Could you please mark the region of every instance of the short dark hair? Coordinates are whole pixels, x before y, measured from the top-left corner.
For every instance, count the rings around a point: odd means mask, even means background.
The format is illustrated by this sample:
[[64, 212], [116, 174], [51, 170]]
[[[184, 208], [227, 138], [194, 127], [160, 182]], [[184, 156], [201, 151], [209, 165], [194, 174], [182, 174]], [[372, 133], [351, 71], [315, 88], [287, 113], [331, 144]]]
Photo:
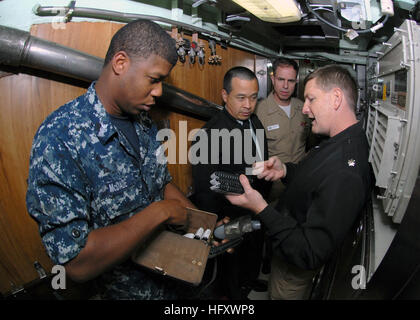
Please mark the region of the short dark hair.
[[306, 76], [304, 82], [304, 86], [306, 86], [307, 82], [311, 80], [315, 79], [318, 86], [325, 91], [328, 91], [335, 87], [339, 88], [345, 92], [349, 106], [355, 111], [358, 97], [357, 84], [356, 82], [348, 70], [338, 65], [331, 64], [321, 67], [317, 69], [313, 72]]
[[249, 69], [245, 67], [239, 66], [236, 67], [234, 67], [227, 71], [224, 77], [223, 84], [223, 89], [225, 89], [228, 94], [231, 92], [232, 88], [232, 79], [236, 77], [237, 77], [243, 80], [257, 80], [258, 84], [258, 80], [254, 72], [253, 72]]
[[105, 58], [104, 65], [105, 66], [109, 63], [117, 52], [122, 51], [126, 52], [130, 58], [142, 58], [146, 59], [153, 54], [155, 54], [167, 60], [170, 64], [175, 65], [178, 59], [175, 40], [164, 30], [156, 23], [148, 20], [138, 19], [127, 24], [116, 32], [112, 39]]
[[278, 57], [280, 58], [275, 59], [273, 63], [273, 74], [274, 76], [277, 69], [280, 65], [291, 66], [296, 71], [296, 75], [298, 75], [299, 67], [296, 61], [288, 58], [282, 57]]

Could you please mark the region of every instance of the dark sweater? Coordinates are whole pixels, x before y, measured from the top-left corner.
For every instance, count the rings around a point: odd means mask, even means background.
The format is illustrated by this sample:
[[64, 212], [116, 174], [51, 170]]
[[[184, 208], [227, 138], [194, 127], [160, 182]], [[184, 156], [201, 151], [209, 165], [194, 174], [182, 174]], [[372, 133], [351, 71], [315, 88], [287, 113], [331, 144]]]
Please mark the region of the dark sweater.
[[276, 207], [268, 206], [259, 215], [265, 226], [272, 241], [275, 254], [303, 269], [316, 269], [324, 264], [343, 241], [367, 202], [372, 188], [372, 177], [368, 157], [368, 146], [364, 131], [359, 122], [331, 138], [321, 143], [319, 147], [314, 148], [298, 165], [287, 163], [287, 175], [284, 181], [287, 186]]

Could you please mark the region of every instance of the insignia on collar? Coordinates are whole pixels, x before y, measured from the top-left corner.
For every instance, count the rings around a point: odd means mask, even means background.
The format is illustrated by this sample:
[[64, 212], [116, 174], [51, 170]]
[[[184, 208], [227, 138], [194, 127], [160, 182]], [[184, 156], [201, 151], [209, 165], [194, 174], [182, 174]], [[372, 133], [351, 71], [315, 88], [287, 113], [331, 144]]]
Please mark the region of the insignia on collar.
[[355, 166], [356, 162], [354, 159], [349, 159], [348, 162], [348, 166], [353, 167]]

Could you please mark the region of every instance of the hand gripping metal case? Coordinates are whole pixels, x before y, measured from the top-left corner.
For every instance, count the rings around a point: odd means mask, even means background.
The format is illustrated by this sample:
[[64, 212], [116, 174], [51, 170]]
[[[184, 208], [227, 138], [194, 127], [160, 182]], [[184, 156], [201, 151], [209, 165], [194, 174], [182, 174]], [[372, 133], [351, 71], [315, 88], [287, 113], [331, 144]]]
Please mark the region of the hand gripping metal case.
[[[180, 234], [161, 228], [151, 235], [146, 243], [137, 250], [132, 256], [132, 260], [136, 263], [142, 266], [153, 270], [164, 275], [184, 281], [194, 285], [199, 285], [202, 279], [209, 255], [211, 236], [208, 241], [187, 238]], [[185, 230], [188, 233], [194, 233], [201, 227], [205, 229], [210, 229], [212, 235], [217, 221], [217, 215], [208, 212], [187, 208], [188, 212], [188, 223]]]

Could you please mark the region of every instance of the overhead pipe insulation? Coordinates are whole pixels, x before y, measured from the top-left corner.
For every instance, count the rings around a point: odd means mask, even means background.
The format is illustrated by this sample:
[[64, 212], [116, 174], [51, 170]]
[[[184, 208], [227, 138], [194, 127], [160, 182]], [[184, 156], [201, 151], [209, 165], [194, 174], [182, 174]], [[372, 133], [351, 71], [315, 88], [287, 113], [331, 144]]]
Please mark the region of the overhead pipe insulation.
[[[56, 43], [31, 36], [29, 32], [3, 26], [0, 26], [0, 65], [16, 67], [25, 67], [45, 71], [83, 81], [91, 82], [99, 78], [103, 65], [104, 60], [100, 58]], [[157, 103], [182, 111], [206, 118], [210, 118], [214, 113], [223, 109], [223, 107], [208, 101], [202, 98], [163, 82], [163, 91], [162, 96], [157, 99]]]
[[34, 15], [43, 16], [57, 16], [57, 12], [62, 16], [64, 22], [69, 22], [74, 17], [83, 18], [98, 19], [126, 23], [138, 19], [150, 20], [181, 28], [193, 32], [199, 33], [211, 39], [218, 38], [235, 47], [242, 48], [263, 56], [273, 58], [279, 56], [276, 52], [269, 50], [259, 49], [247, 41], [231, 35], [227, 35], [222, 32], [214, 30], [210, 30], [176, 20], [166, 18], [160, 16], [128, 13], [109, 10], [92, 8], [80, 7], [75, 7], [75, 1], [71, 1], [68, 6], [44, 6], [38, 5], [33, 8]]
[[103, 64], [103, 59], [48, 41], [35, 37], [31, 36], [29, 32], [3, 26], [0, 26], [0, 64], [17, 67], [26, 67], [46, 71], [76, 79], [90, 82], [97, 79], [101, 71]]

